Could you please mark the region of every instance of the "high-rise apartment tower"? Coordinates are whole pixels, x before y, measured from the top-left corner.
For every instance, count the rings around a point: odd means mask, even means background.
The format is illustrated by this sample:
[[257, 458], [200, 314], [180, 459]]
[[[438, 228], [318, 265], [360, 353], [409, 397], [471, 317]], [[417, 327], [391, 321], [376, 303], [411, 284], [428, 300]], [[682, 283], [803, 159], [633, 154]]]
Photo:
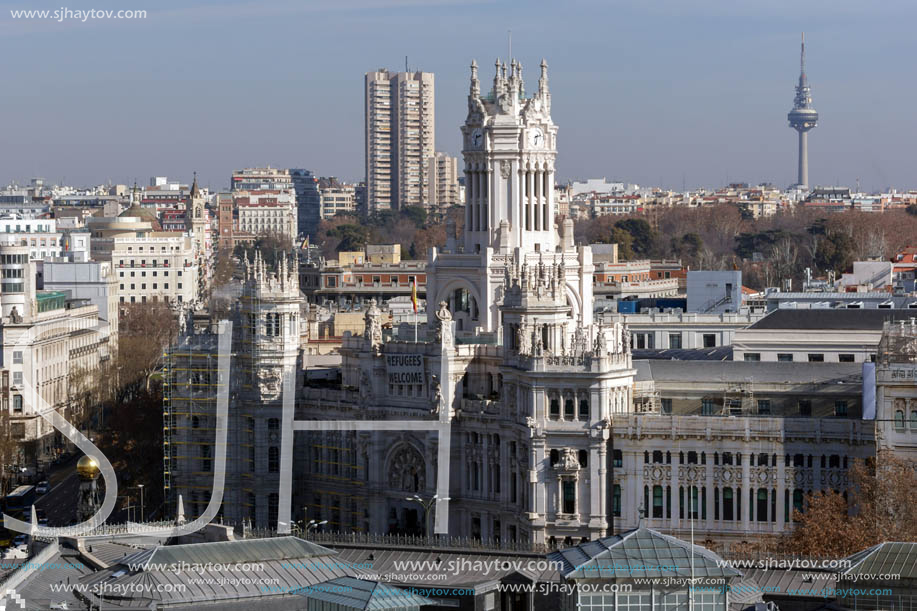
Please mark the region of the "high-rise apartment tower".
[[381, 210], [400, 209], [409, 206], [428, 206], [428, 172], [435, 145], [434, 74], [424, 72], [410, 72], [392, 73], [382, 69], [365, 74], [365, 124], [367, 201], [365, 210], [369, 213]]

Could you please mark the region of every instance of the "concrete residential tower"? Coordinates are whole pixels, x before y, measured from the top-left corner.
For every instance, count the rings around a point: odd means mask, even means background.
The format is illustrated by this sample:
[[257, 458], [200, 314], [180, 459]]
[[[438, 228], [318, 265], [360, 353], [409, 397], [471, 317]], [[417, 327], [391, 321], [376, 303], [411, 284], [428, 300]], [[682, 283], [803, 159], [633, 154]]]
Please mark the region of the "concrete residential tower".
[[808, 173], [807, 136], [808, 131], [817, 126], [818, 114], [812, 105], [811, 93], [805, 70], [805, 45], [803, 33], [801, 46], [800, 67], [800, 74], [793, 108], [788, 114], [789, 125], [798, 132], [799, 145], [798, 174], [797, 182], [798, 186], [808, 188]]
[[425, 72], [413, 72], [391, 73], [383, 69], [365, 74], [366, 183], [367, 187], [366, 212], [415, 206], [428, 207], [428, 182], [429, 166], [435, 150], [434, 74]]

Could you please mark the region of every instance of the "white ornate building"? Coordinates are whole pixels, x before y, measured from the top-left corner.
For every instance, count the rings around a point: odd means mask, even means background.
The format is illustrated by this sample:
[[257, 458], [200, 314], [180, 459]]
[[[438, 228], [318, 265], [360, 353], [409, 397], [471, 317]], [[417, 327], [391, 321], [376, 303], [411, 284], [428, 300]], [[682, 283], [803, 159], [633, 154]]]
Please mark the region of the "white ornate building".
[[[652, 527], [675, 533], [687, 532], [692, 517], [705, 538], [735, 540], [784, 531], [805, 493], [823, 487], [845, 487], [848, 459], [874, 452], [873, 430], [860, 422], [862, 377], [847, 364], [822, 365], [845, 379], [816, 379], [807, 368], [796, 375], [777, 362], [751, 397], [741, 388], [756, 363], [691, 363], [679, 378], [678, 362], [655, 378], [649, 365], [632, 363], [630, 333], [621, 322], [593, 320], [593, 261], [591, 248], [574, 245], [570, 220], [555, 224], [554, 175], [557, 129], [551, 119], [547, 67], [542, 61], [538, 90], [530, 97], [523, 95], [522, 66], [511, 60], [509, 68], [498, 62], [492, 92], [482, 96], [475, 63], [472, 67], [468, 114], [463, 130], [467, 198], [465, 232], [461, 241], [450, 226], [446, 248], [431, 250], [427, 271], [428, 328], [418, 342], [388, 340], [374, 301], [365, 311], [365, 334], [343, 337], [340, 385], [297, 380], [293, 413], [279, 406], [276, 375], [296, 360], [293, 339], [300, 295], [283, 263], [274, 275], [259, 261], [248, 269], [239, 316], [231, 400], [228, 497], [223, 506], [225, 519], [284, 529], [292, 522], [325, 521], [327, 530], [397, 533], [445, 532], [461, 536], [540, 543], [593, 539], [637, 525], [641, 508]], [[194, 467], [200, 456], [172, 469], [173, 487], [198, 496], [211, 475]], [[199, 513], [204, 499], [192, 496], [192, 513]], [[289, 501], [283, 500], [285, 477], [291, 480]], [[201, 438], [213, 437], [199, 421]], [[212, 410], [212, 400], [197, 407]]]

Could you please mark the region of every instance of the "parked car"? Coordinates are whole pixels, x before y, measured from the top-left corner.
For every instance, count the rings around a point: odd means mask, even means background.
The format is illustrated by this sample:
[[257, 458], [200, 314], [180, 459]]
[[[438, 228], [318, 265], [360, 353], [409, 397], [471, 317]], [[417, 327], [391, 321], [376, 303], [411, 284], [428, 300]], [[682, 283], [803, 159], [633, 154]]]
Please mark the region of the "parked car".
[[49, 482], [46, 480], [39, 482], [36, 486], [36, 493], [40, 495], [46, 494], [49, 490]]

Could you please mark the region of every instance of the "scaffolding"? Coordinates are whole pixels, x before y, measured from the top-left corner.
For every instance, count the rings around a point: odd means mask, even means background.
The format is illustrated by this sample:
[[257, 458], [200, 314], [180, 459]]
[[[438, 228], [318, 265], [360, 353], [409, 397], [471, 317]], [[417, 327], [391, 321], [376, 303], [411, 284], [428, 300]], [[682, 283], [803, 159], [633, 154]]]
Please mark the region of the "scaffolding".
[[[164, 495], [170, 507], [175, 507], [173, 479], [177, 476], [200, 476], [200, 483], [184, 478], [183, 487], [210, 491], [213, 482], [202, 480], [212, 478], [216, 427], [216, 406], [219, 382], [218, 359], [218, 335], [187, 335], [163, 354], [163, 475]], [[190, 499], [184, 499], [186, 507]]]
[[757, 412], [757, 407], [754, 394], [754, 386], [753, 381], [747, 377], [744, 381], [734, 382], [727, 382], [724, 388], [721, 415], [726, 416], [735, 416], [752, 415]]

